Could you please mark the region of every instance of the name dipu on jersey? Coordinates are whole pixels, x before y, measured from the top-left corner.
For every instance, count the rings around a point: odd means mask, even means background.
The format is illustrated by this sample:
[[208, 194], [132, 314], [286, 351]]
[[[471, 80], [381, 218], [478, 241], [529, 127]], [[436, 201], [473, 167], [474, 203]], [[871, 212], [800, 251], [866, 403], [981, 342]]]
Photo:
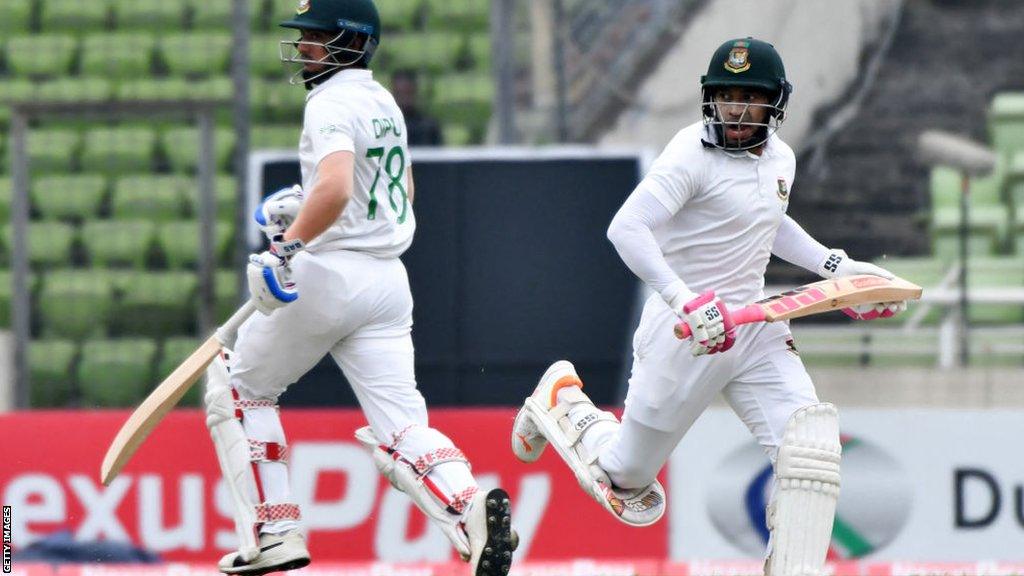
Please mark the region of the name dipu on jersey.
[[410, 246], [415, 228], [415, 218], [406, 188], [411, 159], [408, 150], [404, 117], [391, 94], [372, 77], [372, 72], [364, 69], [345, 69], [308, 93], [299, 151], [303, 188], [309, 192], [317, 178], [317, 166], [324, 157], [337, 151], [349, 151], [355, 155], [354, 184], [351, 198], [338, 220], [306, 247], [313, 252], [342, 249], [365, 252], [381, 258], [398, 257]]

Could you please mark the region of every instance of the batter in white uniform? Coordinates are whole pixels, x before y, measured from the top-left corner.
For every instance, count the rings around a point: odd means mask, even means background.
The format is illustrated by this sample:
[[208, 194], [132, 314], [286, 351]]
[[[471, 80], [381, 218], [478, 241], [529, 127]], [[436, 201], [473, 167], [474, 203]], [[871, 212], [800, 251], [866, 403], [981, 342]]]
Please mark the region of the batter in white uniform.
[[304, 65], [295, 77], [309, 89], [299, 150], [303, 184], [269, 196], [258, 209], [255, 218], [270, 240], [270, 250], [251, 257], [247, 272], [251, 296], [259, 311], [240, 328], [233, 353], [211, 366], [206, 397], [207, 421], [234, 504], [240, 550], [223, 557], [218, 568], [228, 574], [261, 574], [306, 566], [310, 560], [300, 526], [300, 509], [290, 501], [286, 443], [276, 405], [278, 396], [327, 354], [332, 355], [353, 388], [369, 424], [355, 433], [383, 474], [441, 528], [476, 576], [507, 575], [516, 541], [510, 525], [510, 502], [504, 490], [479, 491], [465, 456], [442, 432], [429, 427], [424, 399], [416, 388], [411, 330], [413, 305], [407, 275], [399, 256], [410, 246], [415, 228], [413, 178], [403, 116], [390, 93], [373, 79], [368, 65], [380, 40], [380, 19], [372, 0], [301, 0], [295, 17], [281, 25], [301, 32], [300, 40], [283, 42], [282, 59]]
[[[733, 326], [729, 310], [763, 298], [764, 274], [771, 253], [828, 278], [854, 274], [892, 275], [879, 267], [850, 259], [842, 251], [825, 249], [786, 214], [795, 171], [794, 153], [776, 134], [791, 92], [780, 56], [770, 44], [751, 38], [730, 40], [718, 48], [702, 81], [704, 121], [684, 128], [673, 138], [612, 221], [607, 234], [627, 266], [655, 292], [646, 303], [633, 341], [634, 359], [622, 422], [592, 405], [572, 364], [561, 360], [550, 367], [518, 415], [513, 429], [512, 449], [520, 460], [532, 463], [550, 442], [574, 470], [583, 488], [620, 520], [639, 527], [657, 521], [665, 509], [665, 493], [655, 477], [684, 434], [719, 392], [748, 427], [774, 464], [775, 489], [767, 516], [771, 535], [765, 573], [789, 576], [821, 573], [829, 542], [839, 484], [840, 448], [836, 408], [818, 399], [784, 322]], [[905, 308], [903, 302], [849, 309], [848, 314], [861, 319], [889, 316]], [[674, 337], [673, 327], [682, 320], [695, 336], [687, 343]]]

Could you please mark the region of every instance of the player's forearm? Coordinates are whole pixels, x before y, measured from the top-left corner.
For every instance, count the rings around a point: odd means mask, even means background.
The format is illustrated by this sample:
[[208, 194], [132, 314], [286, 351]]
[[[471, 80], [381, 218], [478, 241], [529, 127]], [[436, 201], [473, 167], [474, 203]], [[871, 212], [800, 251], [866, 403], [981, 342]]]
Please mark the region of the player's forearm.
[[285, 240], [300, 239], [307, 244], [328, 229], [342, 213], [349, 200], [350, 192], [340, 178], [334, 177], [326, 177], [319, 180], [307, 197], [294, 223], [290, 226], [285, 234]]
[[626, 201], [614, 217], [606, 234], [622, 260], [633, 273], [670, 303], [684, 299], [692, 293], [668, 264], [653, 234], [655, 228], [669, 219], [672, 215], [650, 194], [638, 188]]
[[773, 254], [786, 261], [815, 273], [819, 272], [818, 268], [828, 253], [828, 249], [813, 238], [798, 224], [790, 216], [785, 216], [777, 232], [772, 249]]

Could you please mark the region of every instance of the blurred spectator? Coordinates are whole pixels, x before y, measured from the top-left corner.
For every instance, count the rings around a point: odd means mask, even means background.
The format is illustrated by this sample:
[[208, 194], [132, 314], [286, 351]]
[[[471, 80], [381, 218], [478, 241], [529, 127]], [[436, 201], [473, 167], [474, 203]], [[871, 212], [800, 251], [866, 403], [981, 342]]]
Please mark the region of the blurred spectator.
[[437, 120], [423, 112], [418, 104], [419, 92], [418, 78], [415, 71], [409, 70], [398, 70], [392, 74], [391, 91], [404, 116], [408, 133], [408, 146], [439, 146], [443, 145], [441, 130]]

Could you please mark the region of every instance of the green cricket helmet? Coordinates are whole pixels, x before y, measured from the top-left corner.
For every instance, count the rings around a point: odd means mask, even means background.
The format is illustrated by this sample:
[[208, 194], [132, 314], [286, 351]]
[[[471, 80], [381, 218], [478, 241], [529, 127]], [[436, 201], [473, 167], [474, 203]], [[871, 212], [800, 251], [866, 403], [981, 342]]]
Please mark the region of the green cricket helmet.
[[[380, 41], [381, 29], [380, 17], [373, 0], [299, 0], [296, 13], [290, 20], [280, 23], [280, 27], [323, 32], [333, 35], [328, 42], [289, 40], [281, 41], [281, 59], [286, 62], [304, 64], [324, 64], [324, 71], [308, 72], [301, 68], [290, 80], [295, 84], [300, 76], [308, 89], [325, 80], [342, 68], [351, 66], [368, 67]], [[326, 50], [327, 56], [321, 60], [315, 61], [303, 57], [299, 50], [300, 45], [319, 46]], [[288, 47], [292, 52], [286, 54]]]
[[[751, 37], [726, 41], [713, 54], [706, 74], [701, 77], [702, 97], [701, 111], [705, 124], [712, 129], [715, 141], [709, 144], [727, 150], [747, 150], [763, 144], [778, 128], [784, 120], [792, 85], [787, 81], [782, 58], [771, 44]], [[768, 97], [769, 104], [749, 104], [739, 119], [727, 121], [720, 109], [721, 104], [715, 101], [715, 93], [720, 89], [730, 87], [753, 88], [765, 92]], [[742, 141], [726, 142], [725, 133], [727, 127], [736, 128], [755, 127], [754, 134]], [[763, 122], [745, 121], [750, 107], [767, 107], [767, 114]]]

